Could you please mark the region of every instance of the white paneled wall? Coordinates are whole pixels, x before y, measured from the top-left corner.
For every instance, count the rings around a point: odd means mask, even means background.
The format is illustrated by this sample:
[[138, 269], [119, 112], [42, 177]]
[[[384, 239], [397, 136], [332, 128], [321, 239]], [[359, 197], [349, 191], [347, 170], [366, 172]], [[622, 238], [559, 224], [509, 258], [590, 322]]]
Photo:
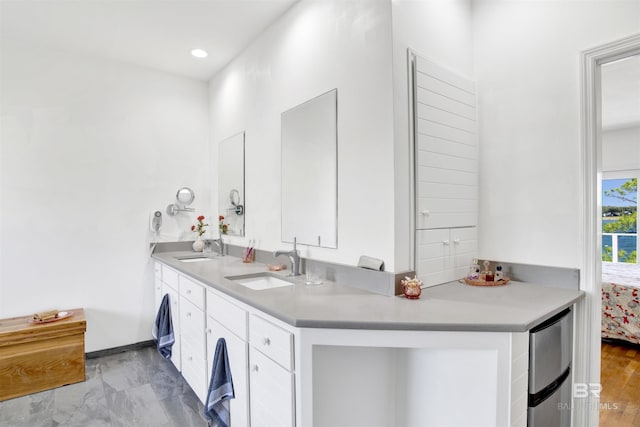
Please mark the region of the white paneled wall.
[[416, 271], [420, 279], [428, 286], [462, 278], [471, 262], [477, 253], [478, 181], [478, 146], [475, 84], [468, 80], [430, 61], [416, 56], [414, 63], [414, 90], [416, 235]]
[[478, 186], [478, 147], [475, 98], [475, 89], [473, 83], [425, 59], [417, 58], [415, 69], [415, 108], [416, 144], [415, 148], [416, 160], [416, 223], [418, 229], [468, 226], [477, 226]]

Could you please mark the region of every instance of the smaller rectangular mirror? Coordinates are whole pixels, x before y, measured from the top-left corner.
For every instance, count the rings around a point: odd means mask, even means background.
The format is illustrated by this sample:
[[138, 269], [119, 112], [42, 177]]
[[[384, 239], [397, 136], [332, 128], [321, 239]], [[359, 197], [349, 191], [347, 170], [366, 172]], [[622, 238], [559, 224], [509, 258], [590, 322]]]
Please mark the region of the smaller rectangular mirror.
[[243, 131], [220, 142], [218, 146], [218, 171], [219, 175], [218, 192], [218, 197], [219, 215], [225, 216], [223, 222], [226, 226], [226, 234], [240, 236], [244, 236], [245, 218], [245, 203], [244, 154], [245, 133]]
[[334, 89], [282, 113], [281, 123], [282, 129], [281, 163], [282, 195], [282, 242], [293, 242], [294, 236], [300, 244], [333, 248], [337, 248], [337, 90]]

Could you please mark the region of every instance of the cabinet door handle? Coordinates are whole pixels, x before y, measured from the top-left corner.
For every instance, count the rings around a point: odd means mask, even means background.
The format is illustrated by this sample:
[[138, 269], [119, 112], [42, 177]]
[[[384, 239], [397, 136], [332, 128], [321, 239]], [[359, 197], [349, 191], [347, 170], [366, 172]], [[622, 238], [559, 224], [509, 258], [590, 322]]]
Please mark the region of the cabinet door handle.
[[460, 239], [458, 238], [456, 238], [453, 240], [454, 244], [458, 244], [460, 243]]
[[186, 292], [187, 294], [191, 294], [191, 290], [189, 289], [187, 289]]
[[191, 313], [189, 312], [187, 312], [186, 316], [189, 317], [191, 317]]
[[208, 334], [211, 334], [212, 333], [212, 329], [210, 328], [208, 328], [207, 331]]
[[443, 245], [448, 246], [450, 242], [448, 241], [450, 240], [443, 240]]
[[424, 211], [421, 211], [422, 216], [427, 216], [427, 218], [430, 214], [430, 211], [426, 210], [422, 210]]
[[259, 370], [258, 365], [253, 365], [251, 370], [253, 371], [251, 372], [258, 372]]
[[268, 346], [270, 346], [271, 342], [269, 337], [264, 337], [263, 340], [263, 345]]

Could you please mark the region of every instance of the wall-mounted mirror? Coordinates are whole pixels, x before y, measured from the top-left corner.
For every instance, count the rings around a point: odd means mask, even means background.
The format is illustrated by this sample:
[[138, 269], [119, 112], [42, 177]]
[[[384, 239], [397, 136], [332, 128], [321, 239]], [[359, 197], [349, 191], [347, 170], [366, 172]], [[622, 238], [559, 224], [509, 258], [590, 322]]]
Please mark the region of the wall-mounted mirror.
[[282, 113], [281, 171], [282, 187], [282, 242], [293, 242], [294, 236], [300, 244], [337, 248], [337, 88]]
[[223, 222], [228, 225], [226, 234], [240, 236], [244, 236], [245, 219], [245, 204], [244, 167], [244, 149], [245, 133], [241, 132], [226, 139], [220, 142], [218, 146], [218, 169], [219, 173], [218, 196], [219, 215], [225, 216]]

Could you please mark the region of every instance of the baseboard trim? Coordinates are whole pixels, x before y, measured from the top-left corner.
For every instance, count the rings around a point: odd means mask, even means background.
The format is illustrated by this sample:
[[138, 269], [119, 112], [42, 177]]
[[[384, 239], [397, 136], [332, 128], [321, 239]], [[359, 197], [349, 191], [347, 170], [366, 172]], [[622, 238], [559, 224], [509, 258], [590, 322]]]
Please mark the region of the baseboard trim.
[[116, 354], [128, 351], [141, 349], [147, 347], [155, 346], [155, 341], [150, 340], [118, 347], [101, 350], [85, 353], [85, 359], [91, 359], [109, 355]]

